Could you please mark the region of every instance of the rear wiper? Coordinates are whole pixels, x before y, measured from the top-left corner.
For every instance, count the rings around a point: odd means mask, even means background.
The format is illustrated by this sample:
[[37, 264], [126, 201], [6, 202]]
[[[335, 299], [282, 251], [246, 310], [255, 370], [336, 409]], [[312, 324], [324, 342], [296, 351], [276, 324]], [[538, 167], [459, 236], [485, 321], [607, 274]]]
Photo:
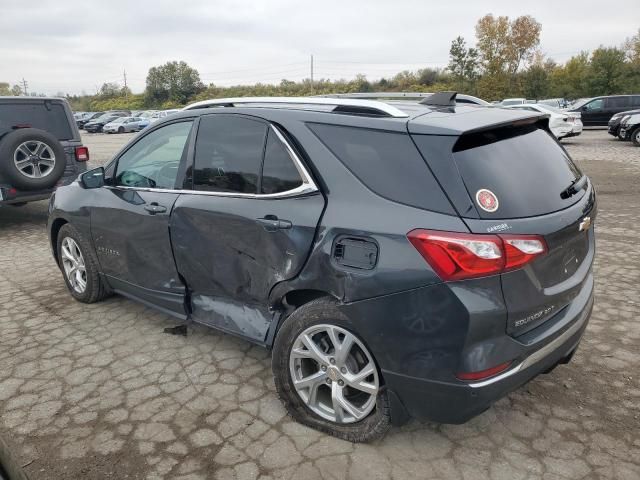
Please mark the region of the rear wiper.
[[581, 177], [575, 180], [564, 190], [560, 193], [561, 199], [566, 199], [576, 194], [583, 189], [586, 184], [588, 179], [586, 175], [583, 174]]

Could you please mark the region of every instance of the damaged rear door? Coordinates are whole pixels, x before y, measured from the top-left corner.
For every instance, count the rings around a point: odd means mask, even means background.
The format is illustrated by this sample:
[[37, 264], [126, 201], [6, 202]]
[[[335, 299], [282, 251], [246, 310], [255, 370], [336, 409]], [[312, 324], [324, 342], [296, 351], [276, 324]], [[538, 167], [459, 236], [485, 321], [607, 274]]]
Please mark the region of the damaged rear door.
[[176, 264], [188, 287], [193, 320], [263, 342], [274, 313], [269, 307], [269, 294], [274, 285], [298, 275], [310, 252], [318, 223], [324, 207], [324, 199], [299, 157], [287, 141], [282, 131], [258, 118], [235, 114], [213, 113], [200, 119], [191, 174], [192, 190], [181, 194], [173, 209], [170, 228]]

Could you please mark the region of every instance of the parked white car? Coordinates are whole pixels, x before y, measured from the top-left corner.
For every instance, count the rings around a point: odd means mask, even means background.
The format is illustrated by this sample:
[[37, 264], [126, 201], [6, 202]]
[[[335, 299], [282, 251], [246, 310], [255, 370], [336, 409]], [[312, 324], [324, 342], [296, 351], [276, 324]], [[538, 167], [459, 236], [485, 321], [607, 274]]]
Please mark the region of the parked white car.
[[158, 111], [151, 115], [150, 120], [151, 123], [153, 123], [168, 116], [172, 114], [181, 111], [177, 109], [168, 109], [170, 110], [166, 110]]
[[538, 112], [550, 115], [549, 125], [551, 132], [559, 139], [581, 135], [583, 128], [580, 112], [565, 112], [546, 105], [538, 104], [524, 104], [520, 105], [510, 105], [503, 108], [527, 110]]
[[503, 100], [498, 104], [501, 106], [505, 106], [520, 105], [524, 104], [528, 102], [528, 100], [524, 98], [509, 98]]
[[140, 129], [140, 123], [143, 119], [139, 117], [120, 117], [107, 124], [103, 127], [103, 133], [122, 133], [135, 132]]

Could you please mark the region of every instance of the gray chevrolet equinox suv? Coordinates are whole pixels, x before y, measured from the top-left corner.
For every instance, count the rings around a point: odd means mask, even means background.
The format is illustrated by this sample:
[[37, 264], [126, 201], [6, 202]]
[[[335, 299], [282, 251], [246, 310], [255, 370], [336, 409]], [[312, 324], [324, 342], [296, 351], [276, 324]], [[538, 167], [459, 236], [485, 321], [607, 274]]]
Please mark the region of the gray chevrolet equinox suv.
[[97, 302], [113, 292], [135, 299], [185, 321], [199, 322], [272, 349], [272, 367], [277, 391], [289, 413], [300, 422], [350, 441], [368, 441], [412, 417], [447, 423], [463, 423], [532, 378], [570, 360], [587, 325], [593, 302], [594, 220], [597, 212], [594, 188], [549, 131], [547, 117], [532, 112], [457, 105], [454, 92], [441, 92], [416, 103], [337, 98], [239, 98], [199, 102], [152, 126], [126, 145], [107, 166], [84, 173], [78, 181], [57, 191], [51, 201], [48, 227], [52, 249], [71, 295], [83, 303]]
[[86, 162], [90, 159], [87, 147], [83, 146], [79, 132], [69, 104], [65, 99], [37, 97], [0, 97], [0, 207], [4, 205], [21, 206], [28, 202], [47, 199], [56, 187], [71, 183], [78, 175], [86, 170]]

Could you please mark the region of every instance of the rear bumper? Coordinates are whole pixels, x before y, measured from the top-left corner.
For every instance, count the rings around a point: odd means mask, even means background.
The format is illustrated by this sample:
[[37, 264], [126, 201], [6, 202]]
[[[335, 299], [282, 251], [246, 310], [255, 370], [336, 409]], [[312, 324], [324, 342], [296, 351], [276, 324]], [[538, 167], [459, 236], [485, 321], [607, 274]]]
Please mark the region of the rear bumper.
[[25, 203], [48, 199], [55, 189], [50, 189], [37, 191], [23, 192], [19, 191], [10, 193], [11, 188], [0, 185], [0, 206]]
[[593, 306], [593, 279], [591, 275], [580, 294], [571, 305], [557, 315], [558, 319], [552, 319], [544, 324], [514, 341], [520, 344], [521, 354], [505, 372], [483, 381], [468, 383], [460, 381], [437, 381], [419, 378], [396, 372], [382, 371], [388, 389], [394, 393], [399, 399], [395, 406], [396, 410], [402, 407], [405, 411], [392, 412], [392, 417], [396, 418], [411, 417], [443, 423], [461, 424], [488, 409], [492, 403], [561, 363], [567, 363], [576, 349], [587, 326]]

